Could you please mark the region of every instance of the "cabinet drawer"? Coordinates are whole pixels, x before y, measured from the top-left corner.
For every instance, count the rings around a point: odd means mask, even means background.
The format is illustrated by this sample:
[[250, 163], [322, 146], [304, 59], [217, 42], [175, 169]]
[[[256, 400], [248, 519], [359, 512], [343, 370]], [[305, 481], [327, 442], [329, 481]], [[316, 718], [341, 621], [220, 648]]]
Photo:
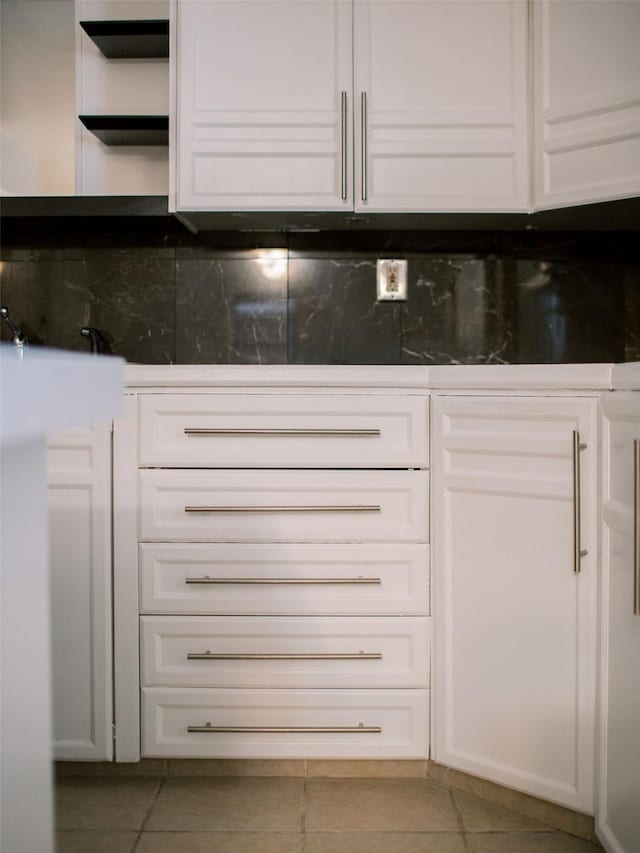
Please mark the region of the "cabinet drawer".
[[425, 617], [360, 617], [355, 619], [342, 617], [156, 617], [150, 616], [141, 618], [141, 646], [142, 682], [144, 686], [217, 687], [286, 687], [378, 688], [428, 687], [430, 621]]
[[429, 547], [423, 544], [373, 545], [347, 544], [245, 544], [146, 544], [139, 546], [141, 608], [144, 613], [247, 615], [292, 614], [326, 615], [427, 614], [429, 601]]
[[309, 468], [426, 467], [428, 456], [428, 400], [425, 396], [337, 395], [140, 395], [139, 464], [143, 467], [200, 467], [257, 468], [294, 467]]
[[429, 749], [429, 690], [257, 690], [144, 688], [142, 692], [142, 755], [152, 757], [286, 758], [427, 758]]
[[423, 471], [204, 471], [150, 470], [139, 472], [141, 504], [140, 535], [141, 540], [180, 541], [372, 541], [416, 542], [428, 540], [428, 474]]

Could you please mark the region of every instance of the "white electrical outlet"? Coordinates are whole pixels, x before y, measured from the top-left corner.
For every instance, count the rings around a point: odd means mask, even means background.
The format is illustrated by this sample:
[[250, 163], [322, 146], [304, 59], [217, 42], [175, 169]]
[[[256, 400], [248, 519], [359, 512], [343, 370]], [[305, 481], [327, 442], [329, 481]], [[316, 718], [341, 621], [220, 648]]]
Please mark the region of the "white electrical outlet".
[[387, 259], [377, 259], [377, 297], [378, 301], [402, 301], [407, 299], [407, 270], [408, 264], [407, 260]]

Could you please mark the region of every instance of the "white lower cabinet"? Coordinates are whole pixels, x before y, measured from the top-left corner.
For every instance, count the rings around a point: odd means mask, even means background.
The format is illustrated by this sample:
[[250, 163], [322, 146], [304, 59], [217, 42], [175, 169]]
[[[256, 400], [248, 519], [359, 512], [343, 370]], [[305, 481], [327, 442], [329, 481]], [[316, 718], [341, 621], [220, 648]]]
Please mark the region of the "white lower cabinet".
[[112, 734], [111, 547], [111, 424], [101, 424], [69, 431], [50, 437], [47, 448], [47, 465], [51, 577], [54, 723], [54, 755], [56, 759], [75, 760], [111, 760], [113, 753]]
[[603, 541], [602, 554], [600, 691], [598, 792], [596, 802], [596, 829], [599, 839], [609, 853], [636, 853], [640, 838], [640, 814], [638, 793], [640, 788], [640, 544], [638, 515], [640, 508], [640, 394], [618, 392], [604, 396], [602, 401], [603, 497]]
[[590, 814], [593, 808], [597, 553], [597, 398], [557, 397], [516, 398], [442, 395], [432, 398], [433, 557], [434, 565], [434, 733], [433, 758], [444, 764]]
[[[429, 753], [429, 560], [428, 393], [328, 393], [315, 387], [287, 393], [232, 394], [227, 391], [178, 394], [170, 387], [132, 395], [127, 404], [128, 416], [116, 431], [116, 545], [117, 643], [132, 642], [132, 602], [138, 593], [140, 667], [124, 661], [116, 674], [119, 761], [139, 757], [220, 757], [427, 758]], [[139, 589], [129, 570], [138, 563]], [[140, 696], [140, 731], [134, 728]]]

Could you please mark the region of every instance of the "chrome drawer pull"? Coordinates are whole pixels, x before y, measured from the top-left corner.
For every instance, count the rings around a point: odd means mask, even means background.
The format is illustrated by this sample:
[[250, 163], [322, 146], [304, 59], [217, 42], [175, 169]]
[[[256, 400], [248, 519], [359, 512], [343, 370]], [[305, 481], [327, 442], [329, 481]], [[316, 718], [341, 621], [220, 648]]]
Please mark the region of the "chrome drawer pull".
[[338, 513], [342, 512], [353, 513], [380, 512], [382, 508], [378, 505], [347, 505], [343, 506], [185, 506], [185, 512], [198, 513]]
[[206, 576], [201, 578], [193, 578], [187, 577], [184, 583], [191, 584], [231, 584], [248, 585], [252, 584], [259, 585], [320, 585], [343, 584], [381, 584], [381, 578], [260, 578], [252, 578], [248, 577], [236, 578], [211, 578]]
[[640, 438], [634, 441], [634, 552], [634, 567], [633, 582], [634, 586], [633, 597], [633, 615], [640, 615]]
[[365, 726], [361, 724], [357, 726], [345, 726], [293, 727], [289, 726], [277, 727], [264, 726], [260, 727], [226, 726], [214, 726], [208, 723], [204, 726], [187, 726], [187, 733], [313, 733], [381, 733], [383, 729], [379, 726]]
[[315, 660], [382, 660], [382, 653], [377, 652], [373, 653], [362, 652], [354, 653], [213, 653], [208, 651], [203, 653], [187, 653], [187, 660]]
[[361, 93], [361, 198], [363, 202], [367, 201], [367, 93], [363, 90]]
[[347, 188], [347, 92], [342, 90], [341, 95], [341, 184], [341, 199], [346, 200], [348, 195]]
[[294, 428], [288, 429], [284, 428], [280, 429], [234, 428], [184, 428], [184, 434], [192, 436], [228, 436], [232, 435], [247, 436], [293, 436], [316, 437], [330, 437], [334, 436], [365, 437], [370, 436], [379, 437], [381, 433], [380, 429], [300, 429]]
[[581, 549], [581, 499], [580, 476], [580, 451], [586, 449], [587, 445], [580, 442], [580, 436], [578, 430], [573, 430], [573, 501], [574, 517], [573, 522], [574, 556], [574, 573], [579, 573], [581, 570], [580, 559], [587, 555], [589, 551]]

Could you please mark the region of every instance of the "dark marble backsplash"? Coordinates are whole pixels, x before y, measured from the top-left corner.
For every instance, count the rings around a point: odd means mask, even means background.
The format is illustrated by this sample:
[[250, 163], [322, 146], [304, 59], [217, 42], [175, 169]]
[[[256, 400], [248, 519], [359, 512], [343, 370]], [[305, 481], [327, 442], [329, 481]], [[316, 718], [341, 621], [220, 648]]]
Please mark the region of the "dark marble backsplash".
[[[237, 232], [192, 235], [172, 223], [67, 221], [53, 232], [45, 220], [17, 220], [4, 230], [1, 253], [0, 299], [32, 343], [85, 351], [89, 346], [79, 330], [84, 326], [97, 327], [111, 352], [137, 363], [450, 364], [594, 362], [640, 360], [640, 234], [636, 232], [366, 232], [289, 234]], [[408, 300], [400, 303], [376, 302], [376, 258], [407, 257], [409, 274]], [[7, 328], [1, 329], [2, 340], [8, 340]]]

